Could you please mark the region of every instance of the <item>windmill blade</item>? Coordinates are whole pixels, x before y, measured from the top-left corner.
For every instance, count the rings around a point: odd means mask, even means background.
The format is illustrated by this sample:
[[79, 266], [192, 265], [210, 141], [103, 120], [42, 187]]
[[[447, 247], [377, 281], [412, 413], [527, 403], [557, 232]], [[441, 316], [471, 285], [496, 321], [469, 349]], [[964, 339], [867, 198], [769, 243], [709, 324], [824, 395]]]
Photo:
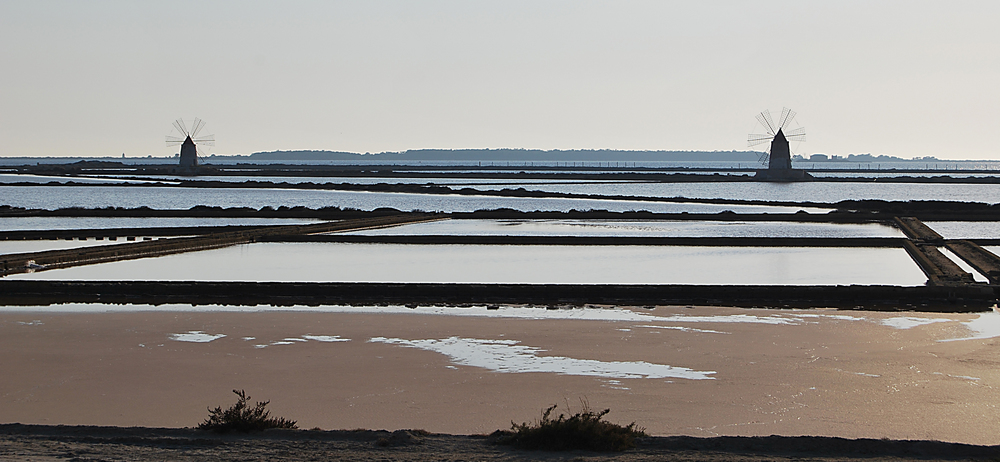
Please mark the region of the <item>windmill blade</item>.
[[215, 140], [213, 135], [207, 135], [200, 138], [192, 139], [192, 140], [196, 145], [200, 145], [204, 144], [205, 145], [214, 146]]
[[776, 133], [775, 125], [771, 116], [769, 110], [765, 110], [756, 116], [756, 119], [767, 129], [768, 135], [769, 133], [773, 137]]
[[797, 141], [799, 142], [806, 141], [806, 135], [804, 127], [800, 127], [789, 131], [786, 134], [786, 138], [790, 141]]
[[752, 147], [769, 142], [773, 140], [773, 136], [764, 134], [749, 134], [748, 137], [748, 147]]
[[207, 152], [199, 146], [195, 148], [199, 157], [206, 157], [212, 153]]
[[178, 143], [182, 142], [186, 139], [184, 138], [171, 135], [167, 135], [165, 138], [167, 142], [178, 142]]
[[787, 108], [783, 108], [782, 113], [778, 127], [779, 129], [783, 129], [790, 124], [792, 120], [793, 120], [797, 113]]
[[769, 153], [767, 152], [762, 152], [758, 159], [758, 162], [762, 164], [766, 164], [768, 162], [769, 158]]
[[199, 118], [195, 118], [193, 123], [192, 130], [190, 136], [193, 138], [197, 137], [198, 133], [204, 128], [205, 122]]
[[186, 136], [190, 135], [182, 119], [177, 119], [173, 124], [174, 127], [182, 134]]

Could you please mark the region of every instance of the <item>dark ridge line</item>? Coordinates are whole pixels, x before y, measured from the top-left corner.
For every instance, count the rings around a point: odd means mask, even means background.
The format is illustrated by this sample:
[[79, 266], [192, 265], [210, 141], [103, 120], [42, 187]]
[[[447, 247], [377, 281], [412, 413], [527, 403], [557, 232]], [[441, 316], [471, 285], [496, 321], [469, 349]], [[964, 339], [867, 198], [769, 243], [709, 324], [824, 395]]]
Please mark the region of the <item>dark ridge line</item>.
[[432, 283], [299, 283], [253, 282], [131, 281], [60, 281], [0, 279], [0, 304], [26, 306], [72, 303], [233, 305], [240, 306], [272, 305], [279, 306], [362, 305], [366, 306], [392, 304], [412, 306], [417, 304], [432, 305], [504, 304], [560, 306], [611, 305], [641, 306], [658, 305], [699, 305], [759, 308], [812, 308], [825, 307], [854, 310], [950, 312], [978, 312], [991, 310], [997, 299], [994, 287], [983, 285], [946, 286], [769, 286], [733, 285], [532, 284]]
[[273, 235], [258, 240], [258, 242], [366, 243], [434, 245], [515, 245], [634, 246], [725, 246], [748, 247], [840, 247], [901, 248], [906, 238], [882, 237], [853, 237], [831, 238], [796, 237], [587, 237], [565, 236], [512, 236], [448, 235], [359, 235], [326, 234], [322, 235]]
[[[539, 211], [523, 211], [505, 208], [467, 212], [436, 212], [454, 219], [614, 219], [637, 220], [768, 221], [855, 223], [891, 222], [894, 215], [914, 216], [929, 221], [1000, 221], [1000, 205], [935, 201], [931, 202], [842, 201], [834, 204], [824, 204], [842, 208], [826, 214], [810, 214], [802, 211], [794, 213], [761, 213], [753, 214], [724, 211], [716, 213], [660, 213], [648, 211], [631, 211], [613, 212], [605, 210]], [[127, 208], [115, 207], [93, 208], [28, 209], [0, 204], [0, 217], [141, 217], [288, 218], [329, 220], [416, 213], [427, 213], [422, 211], [403, 212], [392, 208], [382, 208], [366, 211], [348, 208], [326, 207], [315, 209], [299, 206], [263, 207], [259, 209], [244, 207], [195, 206], [188, 209], [154, 209], [147, 207]]]

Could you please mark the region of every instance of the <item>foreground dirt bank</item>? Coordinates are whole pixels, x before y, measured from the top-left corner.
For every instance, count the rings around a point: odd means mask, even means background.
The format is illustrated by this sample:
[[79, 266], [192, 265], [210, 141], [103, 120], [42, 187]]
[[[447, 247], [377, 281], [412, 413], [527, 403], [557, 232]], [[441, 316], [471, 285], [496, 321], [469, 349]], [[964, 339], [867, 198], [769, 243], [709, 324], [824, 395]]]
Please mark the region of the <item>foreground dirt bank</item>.
[[408, 460], [412, 461], [503, 460], [616, 460], [620, 461], [673, 460], [729, 461], [734, 460], [859, 460], [872, 461], [895, 460], [948, 460], [993, 459], [1000, 456], [1000, 448], [928, 441], [907, 441], [818, 437], [652, 437], [641, 439], [637, 448], [621, 453], [524, 451], [491, 444], [489, 437], [439, 434], [402, 430], [397, 431], [345, 430], [334, 431], [282, 430], [249, 435], [241, 434], [220, 435], [191, 429], [79, 426], [51, 426], [9, 424], [0, 426], [0, 460], [187, 460], [210, 461], [241, 460]]

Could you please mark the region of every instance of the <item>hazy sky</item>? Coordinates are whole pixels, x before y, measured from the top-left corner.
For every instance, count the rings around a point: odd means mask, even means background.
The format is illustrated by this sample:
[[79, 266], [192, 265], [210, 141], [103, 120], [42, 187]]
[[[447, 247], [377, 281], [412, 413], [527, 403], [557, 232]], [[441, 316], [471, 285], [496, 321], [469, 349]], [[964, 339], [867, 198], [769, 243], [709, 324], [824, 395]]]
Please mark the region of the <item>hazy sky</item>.
[[0, 155], [61, 156], [161, 156], [176, 152], [163, 143], [174, 119], [201, 117], [218, 142], [211, 152], [233, 154], [270, 150], [310, 149], [372, 152], [427, 148], [471, 148], [743, 150], [757, 111], [795, 109], [809, 136], [794, 152], [838, 154], [860, 153], [976, 159], [1000, 158], [996, 137], [1000, 123], [1000, 2], [748, 1], [304, 1], [0, 1]]

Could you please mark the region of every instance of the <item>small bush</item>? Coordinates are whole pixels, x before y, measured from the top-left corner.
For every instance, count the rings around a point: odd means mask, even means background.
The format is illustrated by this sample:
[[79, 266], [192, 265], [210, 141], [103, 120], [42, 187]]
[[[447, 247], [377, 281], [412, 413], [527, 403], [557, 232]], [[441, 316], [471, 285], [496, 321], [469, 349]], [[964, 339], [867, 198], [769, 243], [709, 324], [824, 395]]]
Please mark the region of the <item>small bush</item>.
[[634, 422], [626, 426], [603, 421], [603, 417], [609, 413], [609, 408], [597, 413], [591, 410], [588, 403], [584, 401], [582, 411], [568, 417], [564, 413], [553, 419], [551, 415], [557, 406], [553, 405], [543, 412], [540, 420], [533, 424], [526, 423], [516, 424], [511, 421], [511, 431], [497, 431], [492, 436], [497, 444], [511, 445], [523, 449], [559, 451], [580, 449], [606, 452], [623, 450], [635, 447], [635, 438], [646, 436], [644, 429], [637, 427]]
[[231, 431], [248, 432], [274, 428], [293, 429], [297, 428], [296, 422], [282, 418], [271, 418], [266, 408], [270, 401], [257, 402], [255, 406], [250, 407], [249, 403], [250, 397], [246, 395], [244, 390], [232, 390], [238, 397], [238, 401], [228, 409], [222, 410], [221, 406], [214, 409], [209, 408], [210, 416], [196, 427], [201, 430], [208, 430], [223, 433]]

